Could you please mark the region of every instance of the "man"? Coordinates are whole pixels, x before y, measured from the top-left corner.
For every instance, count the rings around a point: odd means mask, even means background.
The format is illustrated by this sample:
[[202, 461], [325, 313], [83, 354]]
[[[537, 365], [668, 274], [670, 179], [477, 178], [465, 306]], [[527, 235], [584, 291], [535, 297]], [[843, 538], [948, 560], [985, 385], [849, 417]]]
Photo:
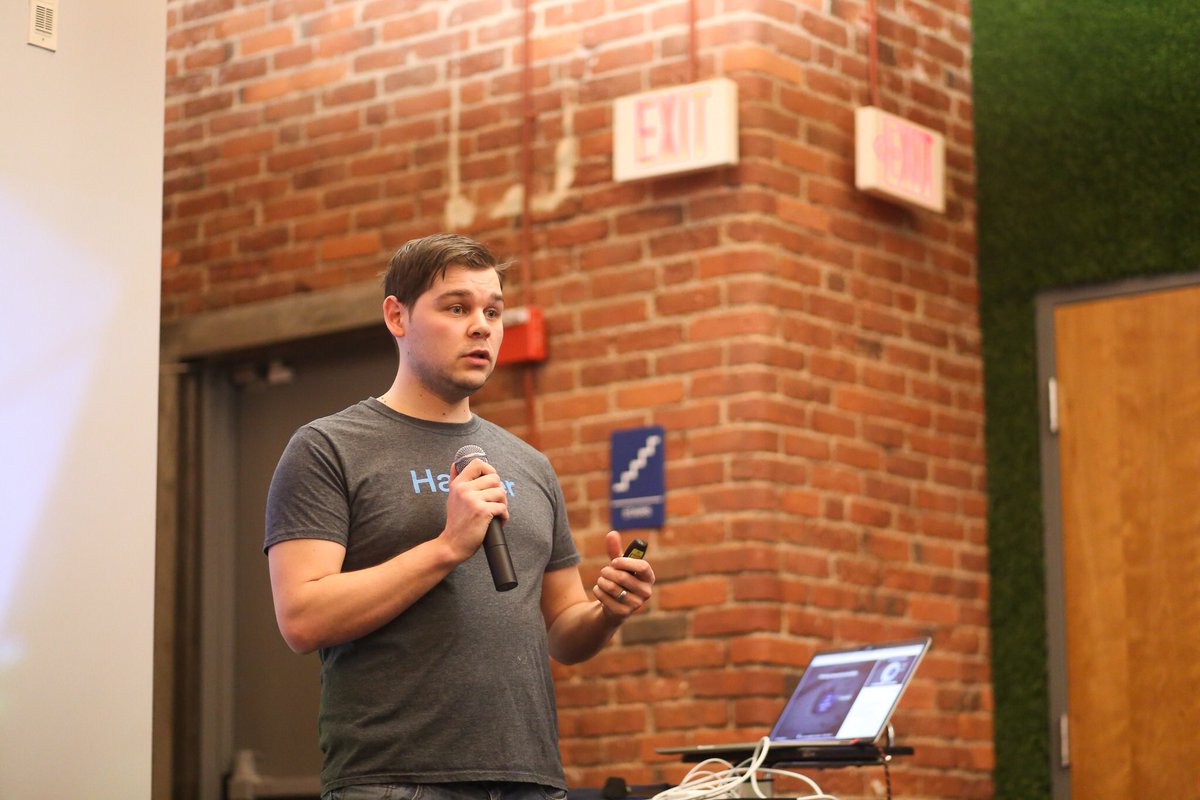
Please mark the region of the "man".
[[[493, 370], [503, 333], [503, 266], [482, 246], [464, 236], [445, 234], [409, 241], [392, 257], [385, 280], [384, 319], [399, 351], [396, 375], [388, 391], [298, 429], [279, 462], [268, 497], [266, 543], [277, 622], [286, 641], [298, 653], [320, 650], [322, 665], [320, 733], [323, 797], [446, 800], [543, 800], [562, 797], [566, 788], [558, 747], [556, 713], [548, 655], [563, 663], [579, 663], [599, 651], [623, 622], [650, 599], [655, 575], [646, 560], [622, 557], [619, 533], [606, 534], [609, 558], [588, 598], [581, 579], [560, 485], [547, 459], [525, 442], [470, 412], [469, 397], [483, 386]], [[500, 518], [519, 583], [511, 591], [497, 592], [480, 546], [492, 517]], [[487, 456], [456, 468], [451, 461], [465, 444], [481, 448]]]

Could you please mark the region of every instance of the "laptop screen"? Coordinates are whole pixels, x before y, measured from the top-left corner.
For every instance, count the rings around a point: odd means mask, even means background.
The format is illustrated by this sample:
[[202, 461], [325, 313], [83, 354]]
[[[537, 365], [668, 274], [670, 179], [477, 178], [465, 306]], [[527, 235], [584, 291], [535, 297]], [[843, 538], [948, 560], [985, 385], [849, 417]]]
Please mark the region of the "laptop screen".
[[770, 734], [771, 742], [875, 740], [883, 730], [918, 664], [930, 644], [928, 638], [845, 650], [819, 652], [814, 656]]

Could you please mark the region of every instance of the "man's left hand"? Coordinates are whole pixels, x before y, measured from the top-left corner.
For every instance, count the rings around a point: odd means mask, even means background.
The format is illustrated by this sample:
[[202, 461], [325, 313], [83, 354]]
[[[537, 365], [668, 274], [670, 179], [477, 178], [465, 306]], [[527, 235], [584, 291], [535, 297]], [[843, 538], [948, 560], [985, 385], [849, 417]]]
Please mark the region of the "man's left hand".
[[652, 567], [646, 559], [623, 557], [621, 537], [617, 531], [610, 531], [605, 538], [606, 549], [611, 560], [610, 564], [602, 568], [596, 584], [593, 588], [593, 594], [599, 600], [607, 615], [620, 624], [646, 604], [652, 596], [655, 577]]

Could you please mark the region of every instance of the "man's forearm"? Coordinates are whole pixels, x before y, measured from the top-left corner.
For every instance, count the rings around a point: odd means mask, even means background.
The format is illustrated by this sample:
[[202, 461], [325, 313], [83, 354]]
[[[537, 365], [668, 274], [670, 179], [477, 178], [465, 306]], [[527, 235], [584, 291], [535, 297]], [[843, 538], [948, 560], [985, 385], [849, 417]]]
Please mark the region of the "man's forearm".
[[560, 663], [573, 664], [587, 660], [600, 651], [621, 625], [621, 621], [604, 610], [598, 600], [578, 602], [563, 611], [555, 620], [548, 631], [549, 648], [551, 656]]
[[448, 574], [456, 564], [436, 538], [375, 566], [351, 572], [336, 572], [306, 580], [294, 574], [275, 587], [277, 620], [287, 643], [296, 652], [304, 653], [354, 640], [372, 632], [402, 613]]

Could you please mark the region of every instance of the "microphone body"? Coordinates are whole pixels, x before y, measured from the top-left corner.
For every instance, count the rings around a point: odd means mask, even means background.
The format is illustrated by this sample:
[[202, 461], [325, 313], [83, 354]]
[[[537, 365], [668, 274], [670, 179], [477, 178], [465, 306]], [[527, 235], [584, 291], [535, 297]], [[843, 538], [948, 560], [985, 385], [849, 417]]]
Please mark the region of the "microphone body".
[[494, 516], [489, 523], [483, 544], [485, 554], [496, 590], [501, 592], [510, 590], [518, 585], [518, 581], [504, 534], [501, 521]]
[[[513, 565], [500, 519], [493, 517], [489, 522], [482, 546], [496, 590], [501, 592], [511, 590], [518, 585], [515, 569]], [[455, 470], [459, 473], [473, 460], [478, 459], [490, 464], [483, 449], [474, 445], [466, 445], [457, 452], [454, 459]]]

